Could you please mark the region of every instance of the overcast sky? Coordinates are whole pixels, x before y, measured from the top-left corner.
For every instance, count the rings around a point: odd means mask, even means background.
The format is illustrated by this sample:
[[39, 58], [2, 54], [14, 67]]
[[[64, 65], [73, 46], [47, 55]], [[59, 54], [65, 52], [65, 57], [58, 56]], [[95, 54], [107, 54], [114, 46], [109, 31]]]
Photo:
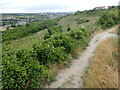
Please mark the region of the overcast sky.
[[119, 0], [0, 0], [0, 13], [32, 13], [47, 12], [63, 12], [74, 11], [81, 10], [79, 11], [93, 9], [94, 7], [99, 6], [103, 6], [118, 5]]

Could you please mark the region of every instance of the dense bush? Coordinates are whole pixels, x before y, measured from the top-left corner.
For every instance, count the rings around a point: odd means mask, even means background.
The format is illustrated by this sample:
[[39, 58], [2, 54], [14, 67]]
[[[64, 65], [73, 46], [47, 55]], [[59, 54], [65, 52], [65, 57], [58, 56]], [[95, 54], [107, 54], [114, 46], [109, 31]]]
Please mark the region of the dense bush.
[[50, 38], [50, 36], [56, 33], [61, 33], [62, 31], [62, 30], [61, 26], [58, 26], [57, 25], [49, 27], [47, 31], [49, 31], [45, 34], [44, 39]]
[[92, 32], [87, 29], [80, 28], [80, 29], [71, 30], [71, 31], [64, 33], [51, 35], [51, 37], [45, 40], [43, 43], [34, 45], [33, 47], [34, 49], [34, 53], [37, 53], [33, 56], [38, 58], [35, 59], [39, 59], [38, 60], [41, 64], [45, 65], [53, 63], [60, 62], [64, 60], [66, 60], [67, 55], [74, 52], [76, 47], [76, 46], [80, 44], [80, 42], [82, 43], [81, 46], [83, 45], [83, 46], [87, 44], [86, 41], [87, 43], [87, 39], [90, 35], [91, 33]]
[[44, 79], [45, 82], [49, 82], [54, 79], [53, 78], [44, 66], [39, 64], [39, 61], [36, 60], [32, 58], [29, 52], [25, 50], [20, 50], [22, 51], [17, 52], [17, 54], [13, 54], [9, 55], [11, 54], [6, 55], [8, 54], [3, 55], [3, 72], [2, 76], [3, 86], [5, 88], [38, 88], [42, 87], [42, 82], [39, 81], [42, 79]]
[[34, 48], [36, 55], [35, 55], [40, 63], [43, 65], [48, 65], [52, 63], [58, 63], [56, 62], [60, 63], [58, 62], [65, 60], [66, 56], [66, 53], [64, 51], [64, 47], [59, 47], [55, 48], [52, 44], [43, 43], [42, 45], [38, 45], [34, 46]]
[[77, 24], [80, 24], [85, 23], [90, 21], [87, 19], [82, 19], [78, 18], [74, 21], [77, 21]]
[[97, 23], [99, 24], [97, 25], [100, 25], [102, 29], [105, 29], [115, 25], [118, 24], [118, 20], [120, 19], [118, 16], [118, 12], [116, 11], [111, 11], [110, 13], [110, 11], [106, 13], [101, 16]]
[[55, 47], [62, 46], [65, 48], [65, 52], [68, 53], [69, 53], [73, 52], [75, 48], [75, 44], [73, 39], [67, 35], [65, 34], [58, 34], [57, 36], [57, 34], [53, 36], [53, 40], [51, 40], [53, 44]]

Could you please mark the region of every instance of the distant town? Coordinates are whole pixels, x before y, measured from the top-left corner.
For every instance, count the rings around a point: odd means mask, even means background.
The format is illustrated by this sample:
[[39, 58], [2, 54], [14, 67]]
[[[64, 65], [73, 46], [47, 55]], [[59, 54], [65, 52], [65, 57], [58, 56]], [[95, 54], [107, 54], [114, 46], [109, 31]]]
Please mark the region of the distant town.
[[33, 21], [42, 20], [56, 18], [65, 16], [71, 14], [75, 13], [73, 12], [44, 12], [40, 13], [6, 13], [2, 14], [2, 17], [0, 19], [0, 27], [2, 27], [1, 31], [2, 31], [8, 28], [12, 28], [11, 29], [21, 25], [24, 25], [28, 23]]
[[[8, 29], [12, 29], [18, 26], [24, 25], [30, 22], [40, 20], [50, 19], [55, 18], [62, 17], [68, 15], [76, 13], [74, 12], [44, 12], [40, 13], [6, 13], [2, 14], [2, 17], [0, 17], [0, 27], [3, 27], [1, 28], [0, 29], [0, 31], [3, 31]], [[113, 8], [116, 6], [98, 6], [100, 7], [95, 7], [94, 10], [100, 10], [109, 8]]]

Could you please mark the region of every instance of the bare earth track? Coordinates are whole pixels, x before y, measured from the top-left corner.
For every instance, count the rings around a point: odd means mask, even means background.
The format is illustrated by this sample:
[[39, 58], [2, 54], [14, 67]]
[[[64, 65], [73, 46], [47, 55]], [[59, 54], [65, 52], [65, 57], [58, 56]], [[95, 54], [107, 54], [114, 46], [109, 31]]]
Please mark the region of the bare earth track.
[[83, 81], [82, 82], [82, 77], [84, 74], [86, 69], [89, 65], [90, 58], [93, 57], [95, 51], [97, 46], [101, 41], [105, 40], [110, 37], [116, 38], [119, 36], [115, 33], [110, 33], [116, 29], [116, 27], [112, 28], [111, 29], [104, 32], [98, 34], [93, 37], [90, 42], [88, 47], [86, 49], [82, 54], [80, 54], [79, 58], [72, 61], [72, 64], [70, 68], [66, 68], [66, 69], [60, 71], [56, 77], [56, 81], [52, 83], [50, 84], [52, 85], [47, 85], [44, 87], [49, 88], [78, 88], [82, 87]]

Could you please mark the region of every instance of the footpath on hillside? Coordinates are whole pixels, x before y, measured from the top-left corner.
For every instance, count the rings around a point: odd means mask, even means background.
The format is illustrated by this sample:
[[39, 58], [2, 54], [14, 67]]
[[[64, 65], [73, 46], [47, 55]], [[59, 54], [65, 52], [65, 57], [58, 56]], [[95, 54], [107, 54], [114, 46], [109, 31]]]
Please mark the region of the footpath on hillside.
[[95, 53], [96, 48], [101, 41], [106, 40], [106, 39], [111, 37], [116, 38], [119, 36], [115, 33], [111, 33], [117, 28], [115, 27], [109, 29], [108, 30], [98, 34], [94, 36], [93, 37], [90, 42], [89, 45], [83, 53], [79, 55], [81, 56], [78, 57], [78, 59], [73, 60], [71, 64], [71, 67], [69, 68], [64, 69], [60, 71], [56, 77], [56, 81], [52, 83], [50, 84], [52, 85], [46, 85], [45, 88], [81, 88], [83, 84], [82, 77], [83, 77], [86, 70], [86, 69], [89, 65], [90, 57], [91, 59], [94, 55], [94, 51]]

